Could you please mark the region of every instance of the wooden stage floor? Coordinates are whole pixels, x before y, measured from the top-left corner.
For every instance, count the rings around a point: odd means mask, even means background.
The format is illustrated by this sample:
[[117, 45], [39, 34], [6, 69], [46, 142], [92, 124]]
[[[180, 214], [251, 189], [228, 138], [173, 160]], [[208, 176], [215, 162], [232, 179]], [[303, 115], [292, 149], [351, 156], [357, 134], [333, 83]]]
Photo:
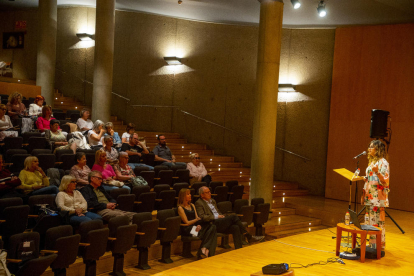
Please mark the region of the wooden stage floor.
[[[174, 276], [191, 275], [204, 276], [211, 275], [218, 276], [247, 275], [260, 271], [263, 266], [273, 263], [299, 263], [303, 265], [325, 261], [329, 258], [335, 257], [335, 248], [336, 240], [332, 238], [336, 232], [336, 227], [320, 230], [269, 241], [235, 250], [228, 251], [218, 250], [218, 255], [202, 260], [186, 259], [179, 256], [173, 256], [174, 264], [163, 264], [150, 260], [151, 270], [144, 271], [131, 267], [125, 267], [126, 275], [141, 275]], [[331, 263], [324, 265], [315, 265], [308, 268], [294, 268], [295, 275], [336, 275], [340, 276], [347, 275], [388, 275], [414, 275], [414, 213], [388, 209], [387, 210], [406, 232], [402, 234], [389, 218], [386, 219], [387, 225], [387, 235], [385, 257], [379, 260], [373, 260], [367, 259], [365, 263], [353, 260], [344, 260], [345, 265], [338, 263]], [[305, 204], [312, 208], [328, 209], [341, 212], [348, 207], [348, 202], [334, 201], [318, 197], [306, 196], [308, 197], [286, 198], [286, 202], [290, 204]], [[109, 275], [109, 273], [103, 273], [102, 275]]]

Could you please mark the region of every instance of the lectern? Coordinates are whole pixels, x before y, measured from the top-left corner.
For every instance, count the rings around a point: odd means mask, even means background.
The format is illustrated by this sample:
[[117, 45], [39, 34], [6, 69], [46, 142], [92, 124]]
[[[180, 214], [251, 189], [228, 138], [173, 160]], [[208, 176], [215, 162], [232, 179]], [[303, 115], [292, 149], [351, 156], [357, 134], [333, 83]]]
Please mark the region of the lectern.
[[362, 176], [357, 176], [352, 172], [348, 170], [345, 168], [342, 168], [338, 169], [334, 169], [334, 171], [350, 181], [350, 192], [349, 205], [349, 209], [351, 209], [351, 199], [352, 193], [351, 191], [352, 187], [352, 183], [355, 182], [355, 201], [354, 210], [357, 214], [357, 185], [357, 181], [364, 180], [364, 177]]

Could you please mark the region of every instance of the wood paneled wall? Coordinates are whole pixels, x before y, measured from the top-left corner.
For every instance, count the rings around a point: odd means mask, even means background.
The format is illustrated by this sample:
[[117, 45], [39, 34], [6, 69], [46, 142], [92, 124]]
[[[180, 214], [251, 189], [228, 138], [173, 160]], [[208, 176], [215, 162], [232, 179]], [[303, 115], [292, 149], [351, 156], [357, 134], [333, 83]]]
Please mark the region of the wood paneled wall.
[[[355, 170], [356, 164], [353, 157], [367, 149], [370, 141], [370, 118], [372, 109], [381, 109], [389, 111], [392, 119], [392, 138], [389, 151], [390, 173], [390, 207], [403, 210], [414, 211], [414, 182], [410, 176], [414, 167], [414, 34], [414, 24], [404, 24], [400, 25], [392, 25], [338, 28], [336, 32], [331, 100], [327, 163], [325, 197], [344, 200], [349, 200], [349, 182], [332, 171], [336, 168], [346, 168], [350, 170]], [[360, 167], [364, 176], [367, 163], [367, 157], [361, 157]], [[360, 192], [364, 183], [358, 183]]]

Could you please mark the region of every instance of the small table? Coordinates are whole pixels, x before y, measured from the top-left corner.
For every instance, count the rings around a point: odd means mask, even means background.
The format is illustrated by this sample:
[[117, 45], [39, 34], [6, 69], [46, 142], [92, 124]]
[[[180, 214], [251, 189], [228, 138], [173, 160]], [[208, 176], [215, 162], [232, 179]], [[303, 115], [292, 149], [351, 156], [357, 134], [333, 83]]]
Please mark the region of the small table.
[[378, 231], [370, 231], [358, 229], [357, 227], [352, 224], [350, 225], [346, 225], [343, 223], [338, 223], [337, 226], [337, 233], [336, 252], [336, 256], [339, 256], [340, 251], [339, 253], [341, 243], [342, 235], [342, 231], [352, 233], [352, 248], [355, 248], [356, 242], [356, 236], [359, 234], [361, 237], [361, 256], [360, 260], [361, 262], [365, 262], [366, 243], [367, 239], [367, 235], [374, 235], [376, 236], [377, 258], [378, 259], [382, 258], [381, 257], [381, 235], [382, 233], [381, 228], [375, 227], [380, 230]]

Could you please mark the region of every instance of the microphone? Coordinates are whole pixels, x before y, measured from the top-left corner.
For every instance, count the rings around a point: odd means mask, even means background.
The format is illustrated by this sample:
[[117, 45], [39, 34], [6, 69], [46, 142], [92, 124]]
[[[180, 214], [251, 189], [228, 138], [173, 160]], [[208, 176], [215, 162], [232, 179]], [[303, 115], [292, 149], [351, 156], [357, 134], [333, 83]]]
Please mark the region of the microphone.
[[353, 159], [356, 159], [363, 155], [366, 155], [366, 151], [363, 151], [362, 153], [354, 157]]

